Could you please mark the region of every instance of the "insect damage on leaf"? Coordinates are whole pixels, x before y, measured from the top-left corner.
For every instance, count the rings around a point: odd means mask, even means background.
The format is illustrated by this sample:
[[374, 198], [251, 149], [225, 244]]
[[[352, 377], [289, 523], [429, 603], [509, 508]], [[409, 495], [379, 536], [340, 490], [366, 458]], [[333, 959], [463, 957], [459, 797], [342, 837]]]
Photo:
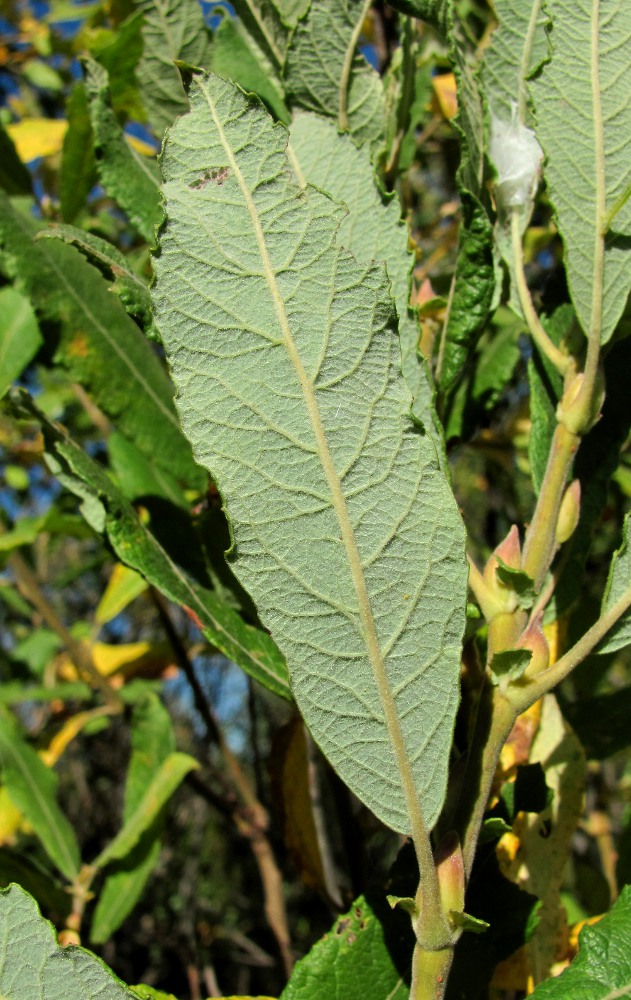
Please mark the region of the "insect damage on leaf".
[[209, 183], [213, 182], [220, 186], [226, 181], [230, 174], [230, 168], [224, 165], [224, 167], [208, 169], [195, 181], [188, 186], [194, 190], [200, 190], [206, 187]]

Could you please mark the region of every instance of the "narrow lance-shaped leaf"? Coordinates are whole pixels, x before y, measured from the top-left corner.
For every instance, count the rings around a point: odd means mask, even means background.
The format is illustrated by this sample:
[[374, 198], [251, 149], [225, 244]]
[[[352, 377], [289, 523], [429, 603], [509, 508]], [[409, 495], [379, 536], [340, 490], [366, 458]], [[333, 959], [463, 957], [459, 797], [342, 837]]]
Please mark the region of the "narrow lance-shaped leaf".
[[46, 766], [36, 752], [21, 736], [16, 724], [4, 713], [0, 718], [0, 759], [2, 763], [2, 776], [12, 801], [22, 812], [33, 828], [47, 854], [67, 879], [71, 880], [78, 874], [80, 866], [79, 848], [71, 825], [58, 806], [56, 799], [56, 777], [52, 770]]
[[[631, 285], [631, 268], [629, 264], [629, 238], [631, 234], [631, 200], [623, 201], [629, 187], [628, 149], [631, 142], [631, 103], [623, 97], [631, 90], [631, 64], [628, 55], [631, 38], [631, 4], [601, 3], [597, 0], [546, 0], [552, 23], [550, 61], [532, 85], [538, 138], [546, 156], [544, 171], [560, 234], [565, 244], [565, 261], [571, 297], [584, 332], [599, 328], [603, 344], [609, 340], [623, 311]], [[605, 231], [603, 273], [599, 275], [601, 234]]]
[[183, 422], [200, 462], [213, 471], [232, 524], [237, 575], [256, 602], [262, 619], [287, 657], [295, 695], [313, 735], [346, 782], [387, 824], [408, 833], [421, 801], [427, 824], [434, 822], [442, 804], [456, 702], [466, 580], [462, 526], [449, 486], [439, 469], [431, 441], [417, 432], [409, 416], [411, 400], [401, 374], [395, 316], [384, 266], [361, 263], [336, 245], [336, 205], [314, 188], [303, 194], [291, 175], [285, 155], [286, 134], [255, 104], [220, 78], [195, 77], [191, 113], [177, 122], [166, 144], [163, 161], [168, 222], [156, 261], [155, 308], [177, 385]]
[[156, 226], [161, 222], [161, 209], [158, 191], [159, 179], [157, 165], [151, 159], [138, 154], [126, 140], [124, 133], [110, 104], [108, 77], [106, 70], [92, 59], [88, 59], [86, 84], [99, 176], [109, 195], [115, 199], [147, 242], [154, 243]]
[[102, 868], [112, 861], [125, 858], [136, 845], [145, 831], [150, 828], [165, 804], [179, 785], [188, 772], [199, 767], [197, 761], [189, 755], [176, 752], [169, 755], [158, 768], [149, 782], [141, 798], [135, 802], [135, 807], [131, 811], [118, 835], [112, 840], [93, 862], [95, 867]]
[[[157, 862], [160, 851], [160, 838], [164, 824], [164, 808], [156, 817], [124, 860], [123, 865], [112, 867], [99, 895], [92, 922], [90, 940], [94, 943], [102, 943], [108, 940], [136, 905]], [[156, 695], [152, 693], [135, 707], [131, 724], [132, 752], [126, 780], [123, 817], [125, 823], [130, 821], [141, 804], [147, 786], [157, 774], [161, 766], [175, 750], [175, 739], [169, 713]]]
[[185, 607], [197, 621], [208, 641], [257, 680], [279, 696], [291, 699], [285, 663], [276, 645], [267, 633], [258, 628], [245, 623], [238, 613], [206, 586], [196, 580], [180, 564], [177, 546], [166, 549], [143, 522], [131, 504], [99, 464], [49, 422], [25, 395], [21, 395], [19, 412], [37, 420], [42, 428], [47, 459], [59, 481], [82, 500], [82, 514], [97, 532], [106, 531], [110, 542], [119, 559], [140, 573], [171, 600]]
[[385, 105], [383, 87], [380, 77], [357, 50], [362, 24], [371, 4], [367, 0], [320, 0], [311, 6], [308, 16], [299, 23], [292, 38], [287, 58], [286, 78], [289, 95], [295, 105], [335, 120], [341, 130], [350, 132], [357, 143], [378, 143], [383, 137], [383, 124]]
[[290, 130], [290, 162], [302, 187], [309, 184], [325, 192], [349, 210], [338, 229], [338, 242], [362, 261], [385, 260], [398, 312], [402, 370], [413, 397], [413, 412], [433, 440], [439, 457], [443, 458], [444, 442], [433, 404], [434, 389], [428, 367], [418, 350], [419, 325], [409, 305], [411, 276], [415, 256], [408, 249], [408, 228], [400, 216], [400, 206], [397, 197], [385, 197], [377, 186], [368, 148], [356, 148], [350, 137], [339, 134], [334, 124], [311, 114], [296, 115]]
[[[117, 297], [109, 292], [107, 283], [76, 249], [57, 240], [32, 241], [38, 229], [34, 222], [14, 210], [9, 200], [0, 191], [0, 247], [8, 271], [19, 290], [27, 292], [40, 320], [52, 322], [57, 346], [55, 359], [68, 369], [73, 379], [81, 383], [95, 401], [126, 435], [154, 462], [188, 484], [200, 484], [200, 471], [193, 462], [189, 446], [182, 435], [172, 399], [173, 389], [161, 364], [138, 327], [127, 315]], [[49, 327], [42, 322], [44, 336]]]
[[60, 946], [53, 925], [41, 916], [36, 902], [19, 885], [12, 885], [0, 891], [0, 996], [9, 1000], [41, 1000], [54, 997], [66, 1000], [134, 1000], [135, 994], [123, 984], [100, 959], [82, 948]]
[[0, 329], [0, 397], [9, 389], [14, 379], [18, 378], [37, 352], [42, 340], [37, 321], [29, 300], [12, 287], [5, 287], [0, 290], [0, 314], [2, 318], [2, 325]]

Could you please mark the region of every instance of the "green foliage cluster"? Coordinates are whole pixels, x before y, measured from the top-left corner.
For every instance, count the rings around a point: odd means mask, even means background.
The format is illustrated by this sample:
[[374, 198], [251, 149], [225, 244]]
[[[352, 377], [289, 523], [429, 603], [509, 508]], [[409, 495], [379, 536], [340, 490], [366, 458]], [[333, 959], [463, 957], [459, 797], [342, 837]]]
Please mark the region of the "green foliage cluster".
[[154, 998], [256, 993], [288, 1000], [506, 1000], [514, 996], [614, 998], [630, 991], [629, 648], [631, 641], [631, 544], [628, 398], [630, 257], [631, 9], [594, 0], [392, 0], [240, 0], [205, 11], [197, 0], [95, 0], [86, 4], [52, 2], [46, 15], [9, 3], [1, 58], [14, 85], [0, 114], [0, 429], [6, 483], [0, 493], [0, 669], [0, 994], [4, 997]]

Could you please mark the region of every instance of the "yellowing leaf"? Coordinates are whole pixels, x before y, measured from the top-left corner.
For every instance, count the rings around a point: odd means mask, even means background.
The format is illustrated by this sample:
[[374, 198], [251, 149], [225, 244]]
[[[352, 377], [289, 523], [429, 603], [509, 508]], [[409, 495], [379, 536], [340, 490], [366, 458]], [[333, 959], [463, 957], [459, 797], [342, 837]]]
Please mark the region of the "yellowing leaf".
[[456, 81], [453, 72], [432, 77], [432, 86], [438, 107], [440, 111], [447, 120], [451, 120], [457, 114], [457, 100]]
[[69, 744], [89, 722], [104, 714], [104, 709], [101, 707], [78, 713], [67, 720], [50, 742], [48, 749], [41, 751], [39, 756], [48, 767], [53, 767], [64, 752]]
[[126, 133], [126, 138], [129, 144], [135, 151], [144, 156], [153, 157], [157, 156], [157, 150], [153, 145], [135, 136]]
[[[104, 676], [111, 676], [120, 672], [127, 678], [141, 674], [145, 676], [160, 676], [173, 662], [172, 650], [168, 644], [153, 644], [146, 642], [113, 645], [96, 642], [91, 648], [92, 659], [97, 670]], [[65, 680], [77, 680], [76, 669], [68, 657], [64, 657], [58, 675]]]
[[118, 562], [114, 567], [105, 590], [95, 611], [95, 623], [102, 625], [108, 622], [127, 607], [133, 600], [148, 588], [148, 584], [140, 574]]
[[13, 844], [17, 833], [23, 826], [24, 822], [22, 813], [14, 804], [10, 798], [6, 787], [0, 785], [0, 846], [9, 845]]
[[65, 119], [29, 118], [7, 127], [7, 131], [11, 138], [22, 161], [27, 163], [37, 158], [52, 155], [61, 151], [64, 136], [66, 132], [68, 123]]

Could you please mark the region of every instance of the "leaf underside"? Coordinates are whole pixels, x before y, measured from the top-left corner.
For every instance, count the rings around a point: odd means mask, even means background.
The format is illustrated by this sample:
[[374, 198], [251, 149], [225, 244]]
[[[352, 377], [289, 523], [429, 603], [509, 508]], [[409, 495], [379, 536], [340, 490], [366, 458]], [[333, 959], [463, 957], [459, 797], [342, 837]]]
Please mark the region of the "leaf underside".
[[220, 78], [196, 77], [192, 89], [192, 111], [171, 130], [163, 157], [167, 219], [156, 264], [155, 310], [176, 383], [183, 426], [199, 460], [215, 476], [231, 521], [237, 574], [256, 602], [262, 619], [286, 657], [296, 698], [317, 742], [352, 790], [388, 824], [404, 833], [410, 830], [409, 789], [412, 782], [430, 825], [442, 805], [457, 693], [466, 581], [462, 525], [452, 495], [427, 439], [417, 433], [410, 418], [410, 397], [400, 372], [400, 350], [384, 265], [361, 264], [336, 244], [338, 212], [334, 203], [313, 188], [302, 193], [287, 167], [285, 129], [275, 127], [262, 109]]

